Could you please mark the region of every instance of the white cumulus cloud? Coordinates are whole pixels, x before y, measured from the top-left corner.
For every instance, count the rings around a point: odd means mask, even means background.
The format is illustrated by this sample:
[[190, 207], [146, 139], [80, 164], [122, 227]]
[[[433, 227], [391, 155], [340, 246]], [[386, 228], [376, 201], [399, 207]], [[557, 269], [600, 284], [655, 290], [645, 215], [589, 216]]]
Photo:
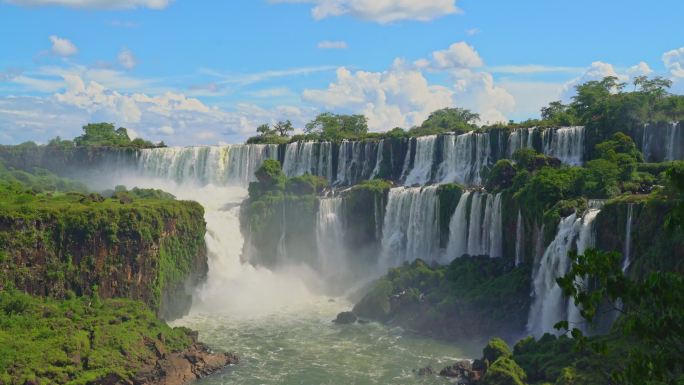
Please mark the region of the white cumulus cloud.
[[436, 68], [444, 70], [447, 69], [474, 68], [483, 66], [483, 60], [473, 47], [464, 42], [458, 42], [451, 45], [448, 49], [444, 50], [436, 51], [432, 53], [434, 65]]
[[662, 59], [665, 66], [670, 73], [675, 77], [684, 78], [684, 47], [679, 48], [671, 50], [663, 54]]
[[154, 9], [162, 9], [168, 6], [171, 0], [0, 0], [3, 2], [23, 6], [61, 6], [73, 8], [115, 9], [126, 9], [144, 7]]
[[397, 126], [408, 127], [419, 124], [434, 110], [446, 107], [451, 105], [453, 92], [446, 87], [438, 85], [430, 85], [421, 72], [415, 69], [406, 68], [401, 61], [397, 61], [389, 70], [381, 72], [372, 72], [360, 71], [352, 72], [345, 68], [338, 69], [336, 82], [330, 84], [327, 89], [309, 89], [304, 91], [303, 99], [322, 108], [349, 113], [362, 113], [368, 118], [369, 128], [374, 131], [390, 129]]
[[[323, 109], [346, 113], [362, 113], [368, 118], [369, 128], [374, 131], [382, 131], [398, 126], [408, 128], [422, 123], [432, 111], [446, 107], [456, 106], [468, 108], [480, 114], [482, 123], [493, 123], [507, 120], [507, 115], [513, 111], [516, 105], [514, 97], [504, 88], [495, 84], [494, 79], [490, 73], [476, 69], [484, 64], [478, 53], [470, 46], [464, 43], [456, 43], [446, 50], [433, 52], [433, 61], [422, 59], [414, 62], [412, 66], [407, 66], [403, 60], [397, 59], [388, 70], [380, 72], [357, 71], [353, 72], [346, 68], [338, 68], [336, 80], [325, 89], [306, 89], [303, 94], [304, 100]], [[445, 71], [451, 78], [450, 86], [431, 84], [422, 72], [426, 69]]]
[[274, 3], [309, 3], [314, 4], [311, 13], [317, 21], [328, 17], [348, 15], [362, 19], [380, 23], [389, 23], [402, 20], [408, 20], [429, 21], [442, 16], [462, 12], [457, 6], [455, 0], [270, 0]]
[[78, 52], [78, 48], [69, 40], [65, 38], [61, 38], [55, 35], [51, 35], [49, 38], [52, 44], [51, 51], [53, 54], [65, 57], [73, 55]]

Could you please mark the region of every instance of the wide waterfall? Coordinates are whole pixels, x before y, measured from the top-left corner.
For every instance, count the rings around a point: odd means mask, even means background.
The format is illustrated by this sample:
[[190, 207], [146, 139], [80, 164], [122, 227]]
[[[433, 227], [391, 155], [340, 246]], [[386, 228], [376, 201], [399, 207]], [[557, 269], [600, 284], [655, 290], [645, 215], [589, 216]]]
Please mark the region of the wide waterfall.
[[661, 124], [650, 124], [644, 125], [641, 142], [641, 151], [646, 162], [657, 162], [679, 160], [684, 159], [684, 133], [682, 128], [683, 124], [680, 122], [679, 123]]
[[519, 128], [510, 133], [508, 144], [508, 154], [509, 158], [512, 158], [513, 154], [517, 151], [521, 149], [534, 149], [534, 134], [538, 129], [535, 127], [528, 128]]
[[554, 239], [545, 251], [537, 269], [533, 274], [532, 293], [533, 300], [529, 313], [527, 326], [528, 332], [536, 337], [540, 337], [545, 333], [559, 334], [553, 325], [562, 320], [567, 320], [571, 323], [570, 327], [582, 327], [579, 311], [574, 305], [574, 301], [564, 296], [561, 289], [556, 282], [557, 278], [567, 273], [571, 265], [568, 253], [574, 249], [580, 254], [594, 245], [594, 231], [592, 223], [600, 211], [599, 205], [591, 205], [595, 207], [587, 210], [583, 218], [573, 214], [561, 220], [557, 233]]
[[552, 129], [547, 129], [542, 133], [543, 148], [543, 152], [547, 155], [560, 159], [563, 163], [571, 165], [581, 165], [583, 161], [584, 135], [585, 127], [581, 126], [574, 126], [570, 127], [564, 127]]
[[349, 141], [345, 140], [340, 143], [339, 148], [336, 184], [341, 185], [353, 185], [364, 179], [369, 179], [376, 167], [378, 143], [367, 141]]
[[[406, 177], [404, 184], [408, 186], [416, 184], [425, 184], [432, 180], [432, 171], [434, 163], [435, 153], [435, 146], [437, 139], [437, 134], [415, 138], [415, 155], [412, 169], [411, 170]], [[408, 151], [411, 151], [410, 146]], [[409, 157], [407, 153], [407, 160]]]
[[228, 185], [238, 185], [245, 186], [254, 179], [254, 173], [265, 159], [277, 159], [277, 145], [228, 145], [224, 146], [144, 149], [140, 151], [138, 170], [144, 175], [172, 180], [185, 183]]
[[437, 187], [433, 186], [407, 188], [403, 187], [390, 189], [383, 225], [383, 235], [381, 243], [382, 251], [379, 265], [382, 272], [391, 267], [395, 267], [418, 258], [428, 261], [436, 260], [439, 256], [439, 241], [440, 231], [438, 210]]
[[446, 255], [449, 259], [460, 257], [465, 254], [472, 255], [488, 255], [493, 258], [501, 257], [503, 252], [502, 247], [502, 217], [501, 194], [494, 195], [480, 192], [465, 192], [461, 197], [449, 224], [450, 232]]
[[333, 164], [332, 143], [328, 142], [321, 142], [308, 141], [304, 142], [295, 142], [285, 145], [284, 157], [282, 166], [284, 174], [290, 177], [303, 175], [307, 173], [324, 177], [330, 182], [333, 176], [333, 172], [332, 168]]
[[473, 185], [482, 184], [483, 169], [495, 161], [491, 156], [490, 134], [485, 133], [470, 132], [462, 135], [448, 135], [444, 136], [443, 147], [443, 160], [439, 167], [437, 179], [442, 183], [455, 182], [463, 184]]

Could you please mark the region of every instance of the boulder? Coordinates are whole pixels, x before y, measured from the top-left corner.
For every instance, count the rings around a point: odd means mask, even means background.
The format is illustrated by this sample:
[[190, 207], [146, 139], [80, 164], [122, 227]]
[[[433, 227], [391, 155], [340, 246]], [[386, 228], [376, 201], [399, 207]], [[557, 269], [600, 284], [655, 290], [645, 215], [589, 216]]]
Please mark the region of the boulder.
[[357, 317], [353, 312], [349, 311], [345, 311], [340, 313], [339, 313], [336, 318], [333, 322], [339, 324], [351, 324], [356, 322], [357, 321]]

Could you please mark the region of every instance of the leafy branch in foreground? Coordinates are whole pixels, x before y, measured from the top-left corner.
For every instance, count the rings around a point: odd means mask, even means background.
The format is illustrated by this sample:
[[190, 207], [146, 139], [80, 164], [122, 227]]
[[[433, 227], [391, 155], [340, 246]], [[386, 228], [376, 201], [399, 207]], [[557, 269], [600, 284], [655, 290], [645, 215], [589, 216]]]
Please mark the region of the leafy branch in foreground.
[[[630, 385], [645, 384], [665, 384], [670, 385], [681, 384], [684, 379], [684, 277], [680, 274], [668, 272], [652, 272], [644, 280], [636, 281], [627, 278], [621, 268], [622, 257], [619, 253], [594, 250], [587, 250], [584, 255], [571, 255], [573, 262], [570, 272], [556, 280], [566, 296], [573, 298], [583, 317], [590, 323], [596, 320], [599, 310], [605, 308], [607, 304], [621, 315], [613, 327], [613, 333], [617, 333], [628, 344], [624, 344], [625, 354], [621, 368], [612, 372], [612, 377], [616, 384]], [[577, 328], [570, 329], [567, 321], [556, 323], [556, 328], [570, 331], [580, 348], [588, 347], [600, 354], [607, 354], [611, 347], [608, 342], [598, 342], [587, 337]]]

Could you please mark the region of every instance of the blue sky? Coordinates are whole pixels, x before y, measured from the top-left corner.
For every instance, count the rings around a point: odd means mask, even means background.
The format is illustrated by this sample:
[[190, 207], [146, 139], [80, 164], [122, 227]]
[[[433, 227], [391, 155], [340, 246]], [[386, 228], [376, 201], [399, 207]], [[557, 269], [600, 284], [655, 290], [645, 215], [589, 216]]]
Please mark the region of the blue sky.
[[448, 106], [463, 106], [481, 113], [483, 123], [536, 117], [541, 106], [553, 100], [570, 98], [575, 83], [614, 74], [626, 81], [641, 74], [666, 76], [674, 81], [673, 92], [684, 93], [684, 34], [681, 27], [684, 2], [677, 0], [650, 2], [608, 0], [604, 1], [343, 0], [0, 0], [0, 143], [41, 142], [58, 135], [69, 138], [79, 134], [81, 126], [90, 121], [109, 121], [129, 128], [137, 135], [178, 145], [242, 142], [260, 123], [289, 118], [299, 127], [322, 111], [365, 114], [373, 131], [417, 125], [433, 110]]

